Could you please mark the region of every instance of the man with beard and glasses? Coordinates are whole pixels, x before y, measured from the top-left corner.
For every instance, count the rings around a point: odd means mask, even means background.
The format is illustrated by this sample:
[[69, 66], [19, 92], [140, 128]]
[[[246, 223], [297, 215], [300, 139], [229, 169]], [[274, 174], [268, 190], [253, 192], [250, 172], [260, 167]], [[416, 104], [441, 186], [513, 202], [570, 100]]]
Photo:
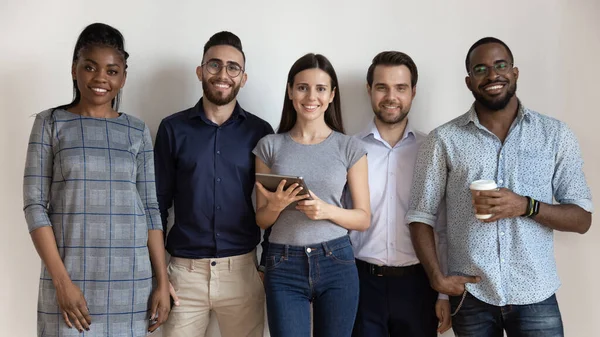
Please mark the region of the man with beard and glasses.
[[253, 149], [261, 138], [274, 132], [268, 123], [243, 109], [236, 100], [237, 94], [246, 81], [245, 59], [240, 38], [229, 32], [218, 32], [205, 44], [202, 64], [195, 69], [205, 94], [194, 107], [174, 114], [162, 120], [156, 136], [155, 159], [157, 193], [163, 225], [166, 233], [169, 210], [174, 203], [175, 209], [174, 223], [167, 237], [166, 248], [171, 256], [168, 271], [174, 306], [164, 327], [166, 336], [204, 336], [212, 310], [218, 319], [221, 333], [223, 337], [262, 336], [264, 324], [264, 291], [261, 272], [257, 271], [256, 247], [260, 240], [260, 230], [256, 223], [251, 196], [255, 179], [255, 173]]
[[[453, 314], [453, 329], [457, 336], [504, 336], [537, 336], [552, 337], [564, 335], [562, 321], [555, 293], [560, 285], [553, 253], [553, 231], [585, 233], [590, 227], [593, 208], [590, 191], [583, 173], [583, 164], [577, 139], [564, 123], [526, 108], [515, 95], [519, 71], [514, 65], [513, 54], [503, 41], [488, 37], [477, 41], [466, 55], [466, 85], [475, 97], [475, 102], [467, 113], [435, 129], [419, 150], [409, 211], [407, 217], [417, 255], [424, 265], [434, 289], [449, 295]], [[436, 257], [433, 230], [437, 208], [444, 201], [447, 206], [448, 273], [444, 276]], [[495, 180], [498, 189], [470, 193], [469, 184], [478, 179]], [[488, 219], [478, 220], [474, 214], [491, 214]]]
[[[375, 117], [357, 137], [362, 140], [368, 152], [368, 167], [371, 210], [371, 226], [364, 232], [353, 231], [350, 235], [352, 240], [359, 274], [360, 286], [359, 307], [352, 337], [433, 337], [450, 329], [450, 306], [447, 295], [438, 294], [430, 285], [426, 274], [415, 253], [405, 219], [418, 149], [426, 136], [412, 127], [408, 117], [416, 90], [418, 75], [417, 67], [411, 58], [404, 53], [395, 51], [384, 51], [375, 56], [367, 72], [367, 90]], [[441, 231], [439, 237], [440, 261], [445, 264], [445, 232]], [[445, 215], [439, 214], [439, 228], [444, 228]]]

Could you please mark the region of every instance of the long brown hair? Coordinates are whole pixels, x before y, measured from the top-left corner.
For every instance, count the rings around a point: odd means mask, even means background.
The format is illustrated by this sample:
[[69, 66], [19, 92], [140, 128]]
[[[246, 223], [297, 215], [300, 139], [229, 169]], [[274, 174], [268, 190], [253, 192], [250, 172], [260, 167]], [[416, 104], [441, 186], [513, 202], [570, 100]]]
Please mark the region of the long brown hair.
[[337, 91], [332, 102], [329, 105], [324, 115], [325, 123], [333, 130], [341, 133], [345, 133], [342, 120], [340, 92], [336, 73], [330, 61], [324, 56], [320, 54], [309, 53], [297, 60], [292, 66], [288, 74], [281, 119], [277, 133], [284, 133], [290, 131], [295, 125], [297, 118], [297, 113], [294, 108], [292, 101], [287, 94], [288, 87], [293, 87], [295, 75], [300, 72], [309, 69], [313, 69], [317, 68], [324, 71], [330, 76], [332, 89]]

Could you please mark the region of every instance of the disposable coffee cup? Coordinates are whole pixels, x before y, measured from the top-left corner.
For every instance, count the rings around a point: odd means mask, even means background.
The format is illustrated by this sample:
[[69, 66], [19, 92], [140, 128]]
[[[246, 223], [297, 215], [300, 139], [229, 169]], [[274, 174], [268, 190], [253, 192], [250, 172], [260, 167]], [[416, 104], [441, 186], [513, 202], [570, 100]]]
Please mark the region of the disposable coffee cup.
[[[484, 191], [495, 190], [497, 189], [497, 185], [495, 181], [493, 180], [475, 180], [477, 181], [473, 181], [470, 185], [470, 189], [472, 194], [473, 200], [475, 197], [475, 192], [480, 191]], [[491, 218], [494, 214], [475, 214], [476, 218], [482, 220]]]

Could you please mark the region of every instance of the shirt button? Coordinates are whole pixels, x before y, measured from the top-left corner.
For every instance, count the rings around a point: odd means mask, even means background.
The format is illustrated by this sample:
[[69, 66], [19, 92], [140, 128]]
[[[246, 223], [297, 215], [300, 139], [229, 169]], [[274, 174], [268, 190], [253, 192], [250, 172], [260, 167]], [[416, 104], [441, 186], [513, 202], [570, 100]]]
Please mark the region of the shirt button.
[[504, 234], [504, 232], [500, 232], [500, 236], [503, 236]]
[[503, 156], [501, 153], [499, 156], [499, 159], [502, 159], [503, 157]]
[[216, 236], [219, 237], [220, 237], [220, 233], [216, 233]]
[[211, 264], [211, 266], [216, 266], [217, 262], [216, 264], [216, 261], [212, 261]]
[[306, 249], [307, 253], [309, 253], [313, 250], [310, 248], [308, 248]]
[[221, 178], [217, 178], [216, 181], [219, 182], [221, 181]]
[[499, 182], [499, 184], [503, 184], [503, 180], [501, 179], [497, 182]]
[[219, 210], [221, 209], [221, 206], [217, 206], [216, 209]]
[[500, 261], [504, 263], [505, 261], [505, 259], [500, 259], [502, 260]]
[[216, 152], [218, 156], [219, 155], [220, 155], [221, 152], [219, 150]]

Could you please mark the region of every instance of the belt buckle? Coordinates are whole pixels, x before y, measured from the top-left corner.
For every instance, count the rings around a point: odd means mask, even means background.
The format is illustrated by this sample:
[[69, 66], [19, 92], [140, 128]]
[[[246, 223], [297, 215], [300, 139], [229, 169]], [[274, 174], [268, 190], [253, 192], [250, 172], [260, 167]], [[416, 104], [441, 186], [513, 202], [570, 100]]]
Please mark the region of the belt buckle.
[[[371, 273], [371, 274], [380, 277], [384, 276], [383, 275], [381, 272], [382, 268], [373, 264], [370, 265]], [[379, 267], [379, 272], [376, 272], [376, 267]]]

